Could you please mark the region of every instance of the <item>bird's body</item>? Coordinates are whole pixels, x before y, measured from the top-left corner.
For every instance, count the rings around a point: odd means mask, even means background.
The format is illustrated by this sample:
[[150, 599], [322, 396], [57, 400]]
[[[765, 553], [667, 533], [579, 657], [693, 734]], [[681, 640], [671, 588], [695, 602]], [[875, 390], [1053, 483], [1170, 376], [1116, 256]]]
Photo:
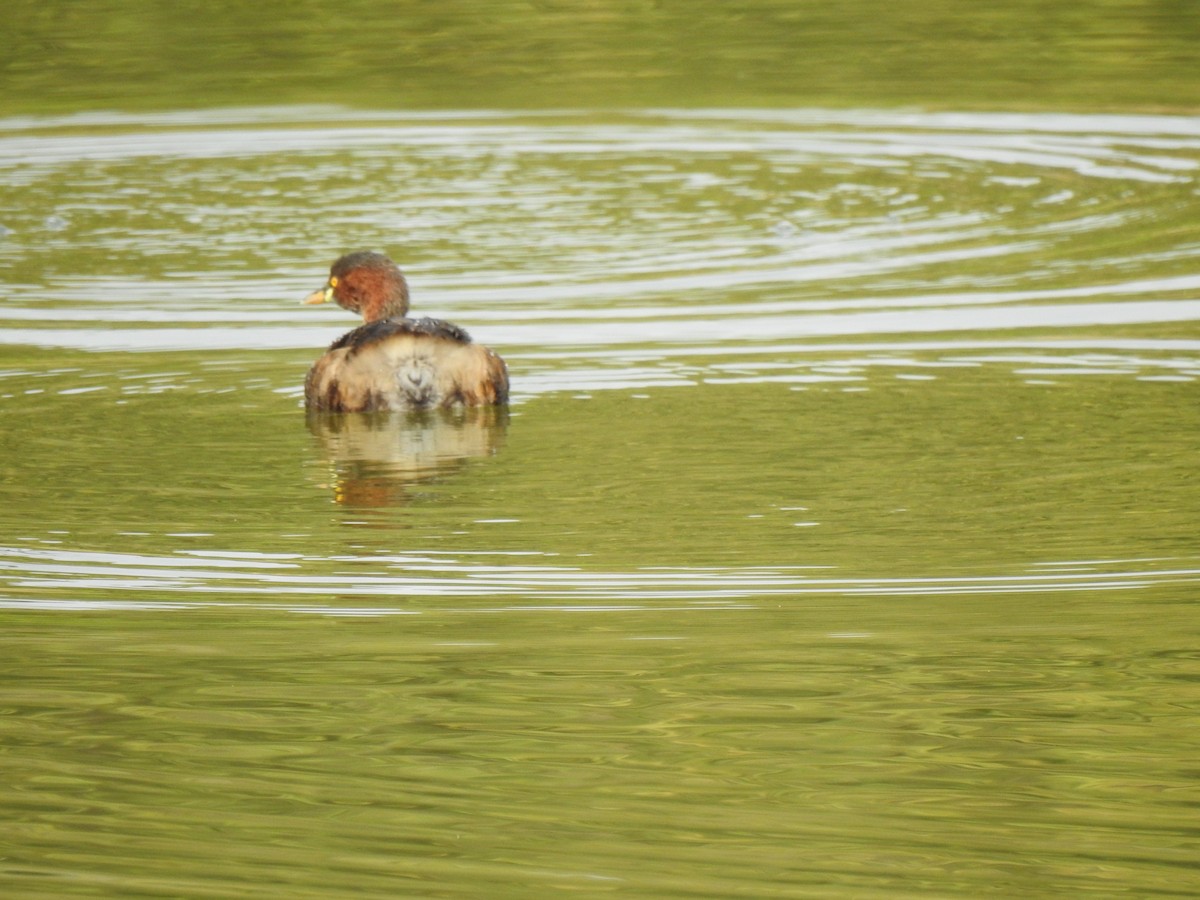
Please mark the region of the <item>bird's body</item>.
[[310, 409], [334, 412], [363, 412], [379, 410], [407, 410], [460, 405], [474, 406], [506, 403], [508, 394], [508, 378], [505, 363], [494, 351], [472, 342], [468, 334], [455, 324], [432, 318], [407, 319], [408, 298], [407, 285], [397, 266], [380, 253], [360, 252], [346, 255], [333, 264], [328, 284], [307, 298], [305, 303], [318, 303], [333, 299], [346, 309], [363, 314], [365, 324], [340, 337], [312, 367], [305, 380], [305, 401]]

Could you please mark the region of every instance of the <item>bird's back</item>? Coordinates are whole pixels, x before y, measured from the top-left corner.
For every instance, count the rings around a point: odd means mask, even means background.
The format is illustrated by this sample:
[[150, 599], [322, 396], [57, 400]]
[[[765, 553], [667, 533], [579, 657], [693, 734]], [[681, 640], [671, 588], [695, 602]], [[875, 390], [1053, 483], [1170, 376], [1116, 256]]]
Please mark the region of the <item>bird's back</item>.
[[508, 377], [504, 361], [490, 349], [474, 343], [462, 328], [433, 318], [410, 319], [400, 318], [370, 322], [342, 336], [311, 368], [305, 382], [306, 403], [311, 409], [346, 412], [401, 410], [462, 405], [472, 406], [505, 403], [508, 395]]

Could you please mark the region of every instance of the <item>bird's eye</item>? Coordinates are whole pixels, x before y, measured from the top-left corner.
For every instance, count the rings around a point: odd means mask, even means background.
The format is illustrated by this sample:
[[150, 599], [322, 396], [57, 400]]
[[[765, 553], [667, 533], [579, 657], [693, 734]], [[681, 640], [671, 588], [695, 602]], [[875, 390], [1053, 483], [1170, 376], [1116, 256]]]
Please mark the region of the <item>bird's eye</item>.
[[336, 287], [338, 284], [338, 278], [335, 276], [331, 276], [329, 280], [329, 287]]

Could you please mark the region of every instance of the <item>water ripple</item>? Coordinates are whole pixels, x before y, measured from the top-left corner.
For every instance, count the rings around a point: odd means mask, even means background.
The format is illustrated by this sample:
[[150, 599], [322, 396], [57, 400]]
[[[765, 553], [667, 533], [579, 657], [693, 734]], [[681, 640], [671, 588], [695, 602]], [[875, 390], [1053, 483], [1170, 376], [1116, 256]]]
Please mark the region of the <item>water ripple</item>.
[[[1042, 563], [1023, 573], [944, 577], [848, 578], [821, 568], [798, 566], [756, 567], [647, 567], [624, 572], [597, 572], [569, 566], [488, 564], [450, 554], [414, 553], [398, 557], [340, 557], [329, 560], [280, 556], [261, 558], [251, 553], [204, 553], [199, 561], [187, 554], [150, 557], [100, 552], [46, 550], [0, 547], [0, 570], [10, 591], [18, 592], [0, 600], [0, 606], [72, 609], [173, 609], [229, 603], [198, 599], [204, 595], [271, 596], [280, 600], [267, 604], [247, 599], [232, 604], [335, 615], [379, 615], [427, 611], [479, 613], [528, 609], [595, 610], [661, 608], [661, 603], [681, 604], [681, 608], [716, 609], [784, 596], [801, 597], [816, 595], [906, 597], [1126, 590], [1200, 581], [1200, 568], [1193, 559], [1148, 559]], [[154, 600], [63, 599], [60, 592], [151, 592]], [[404, 599], [408, 605], [359, 607], [346, 604], [361, 597]], [[466, 607], [426, 606], [429, 597], [444, 600], [474, 598], [484, 602]], [[353, 564], [354, 574], [320, 574], [307, 570], [336, 568]], [[19, 595], [19, 591], [56, 591], [53, 601]], [[288, 597], [337, 598], [338, 603], [312, 602], [297, 605]]]
[[[1200, 238], [1186, 210], [1200, 170], [1200, 125], [1190, 117], [931, 114], [859, 111], [657, 110], [614, 114], [372, 113], [321, 107], [138, 115], [91, 115], [0, 120], [0, 258], [28, 279], [10, 292], [18, 302], [0, 313], [0, 344], [104, 353], [309, 351], [327, 344], [350, 324], [340, 311], [301, 311], [294, 303], [319, 280], [326, 262], [349, 245], [386, 243], [408, 270], [420, 312], [461, 320], [479, 340], [504, 348], [520, 391], [679, 384], [676, 351], [737, 358], [804, 353], [837, 337], [915, 346], [967, 332], [1005, 332], [1009, 346], [1037, 354], [1083, 328], [1103, 353], [1117, 330], [1200, 321], [1200, 281], [1189, 268]], [[643, 363], [620, 378], [601, 372], [616, 359]]]

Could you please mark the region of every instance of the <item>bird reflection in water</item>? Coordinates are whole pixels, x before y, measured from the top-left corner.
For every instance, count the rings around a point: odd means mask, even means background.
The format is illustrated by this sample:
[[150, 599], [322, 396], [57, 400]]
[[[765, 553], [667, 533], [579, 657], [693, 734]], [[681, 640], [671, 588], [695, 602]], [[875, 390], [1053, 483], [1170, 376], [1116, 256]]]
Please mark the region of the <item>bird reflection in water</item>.
[[411, 488], [461, 470], [471, 459], [495, 455], [503, 444], [508, 424], [508, 409], [499, 405], [420, 410], [408, 412], [338, 413], [309, 412], [307, 422], [331, 468], [333, 500], [342, 506], [358, 508], [382, 508], [406, 505]]

